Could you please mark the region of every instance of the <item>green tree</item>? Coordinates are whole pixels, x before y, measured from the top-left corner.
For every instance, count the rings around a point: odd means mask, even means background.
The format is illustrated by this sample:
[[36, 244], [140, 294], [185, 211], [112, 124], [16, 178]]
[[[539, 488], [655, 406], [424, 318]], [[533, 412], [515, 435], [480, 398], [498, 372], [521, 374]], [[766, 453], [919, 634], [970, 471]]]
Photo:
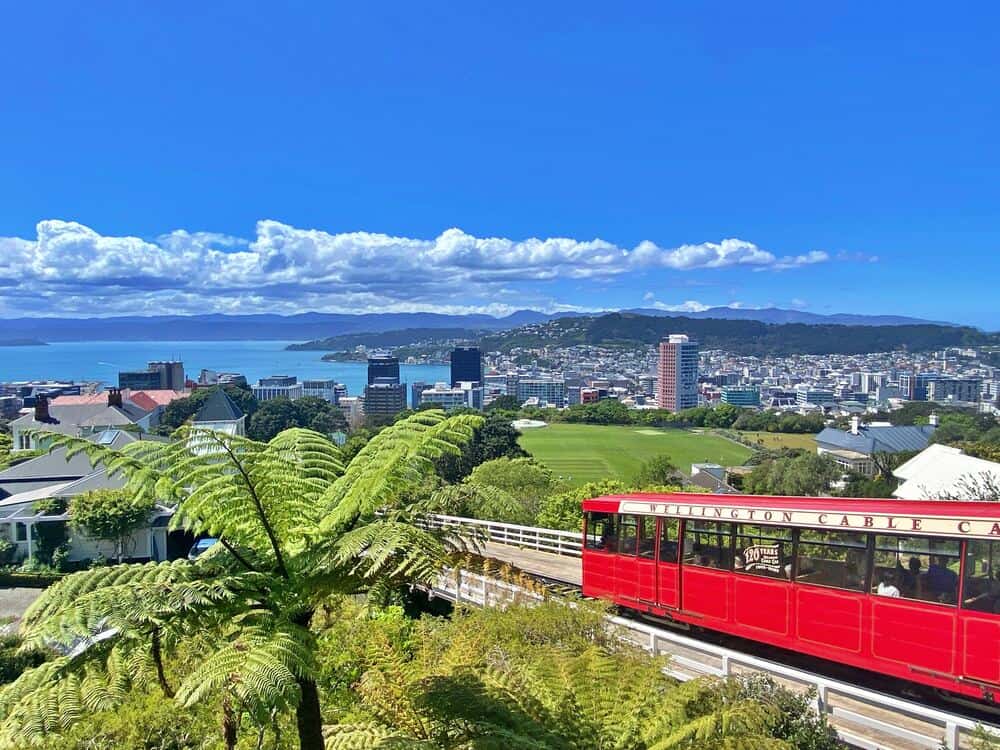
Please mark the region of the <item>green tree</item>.
[[500, 458], [482, 463], [473, 470], [467, 481], [474, 487], [488, 489], [501, 490], [511, 497], [523, 511], [518, 522], [528, 523], [537, 516], [542, 501], [555, 488], [551, 470], [529, 458]]
[[651, 458], [642, 464], [635, 480], [635, 487], [641, 488], [674, 484], [678, 483], [680, 476], [679, 470], [668, 455], [659, 455]]
[[[219, 543], [195, 561], [115, 566], [73, 574], [45, 591], [26, 613], [21, 629], [26, 644], [61, 643], [68, 653], [24, 674], [0, 692], [0, 747], [21, 747], [31, 738], [65, 729], [87, 711], [115, 706], [137, 685], [153, 683], [185, 707], [213, 700], [223, 714], [226, 744], [232, 747], [239, 714], [268, 717], [274, 711], [294, 711], [301, 750], [323, 750], [315, 636], [309, 626], [317, 609], [333, 593], [377, 593], [409, 581], [431, 579], [447, 561], [453, 539], [413, 525], [413, 514], [435, 509], [412, 501], [412, 491], [434, 472], [434, 459], [467, 443], [482, 419], [466, 415], [447, 418], [442, 412], [422, 412], [379, 433], [345, 466], [335, 445], [317, 433], [299, 428], [285, 431], [267, 443], [216, 433], [167, 444], [137, 441], [118, 453], [76, 438], [60, 437], [52, 441], [102, 461], [111, 474], [124, 471], [132, 496], [177, 500], [172, 526], [219, 539]], [[174, 685], [163, 670], [164, 657], [181, 649], [191, 654], [191, 666]], [[101, 631], [106, 636], [98, 645], [69, 653], [70, 646]]]
[[221, 387], [239, 409], [250, 419], [258, 407], [258, 402], [249, 388], [233, 385], [227, 385], [210, 388], [199, 388], [186, 398], [176, 399], [166, 406], [160, 420], [157, 430], [162, 434], [169, 434], [187, 422], [199, 410], [215, 388]]
[[333, 747], [522, 748], [619, 748], [623, 750], [649, 750], [653, 748], [785, 748], [791, 746], [775, 734], [783, 719], [776, 704], [744, 696], [740, 682], [703, 679], [680, 684], [662, 673], [663, 661], [614, 643], [599, 612], [549, 603], [537, 607], [455, 614], [452, 622], [404, 633], [389, 627], [369, 628], [364, 639], [370, 645], [360, 662], [358, 722], [329, 727], [327, 733]]
[[508, 395], [504, 395], [498, 397], [485, 407], [486, 412], [495, 411], [500, 411], [517, 412], [520, 408], [521, 402], [516, 396]]
[[808, 496], [820, 495], [829, 491], [830, 483], [841, 476], [842, 472], [834, 462], [827, 457], [809, 453], [804, 453], [797, 456], [772, 459], [766, 460], [757, 466], [744, 480], [744, 490], [750, 494]]
[[501, 458], [521, 458], [529, 456], [519, 445], [519, 433], [512, 425], [508, 416], [497, 411], [486, 415], [485, 421], [459, 455], [445, 455], [437, 463], [439, 475], [447, 482], [456, 483], [466, 478], [476, 467], [485, 462]]
[[271, 439], [284, 430], [299, 427], [306, 428], [327, 435], [339, 431], [346, 431], [347, 427], [346, 419], [340, 409], [330, 402], [318, 397], [304, 397], [293, 401], [283, 397], [269, 400], [262, 403], [250, 421], [248, 433], [251, 438], [265, 442]]
[[148, 524], [154, 507], [154, 499], [147, 494], [133, 494], [128, 490], [101, 489], [87, 492], [72, 498], [69, 508], [69, 513], [72, 525], [92, 537], [114, 543], [116, 559], [120, 562], [130, 554], [129, 543], [133, 532]]
[[587, 483], [579, 487], [561, 493], [551, 493], [542, 500], [536, 520], [536, 525], [545, 528], [581, 531], [583, 518], [582, 504], [584, 500], [607, 495], [620, 494], [629, 491], [625, 484], [616, 480], [602, 480], [604, 481]]

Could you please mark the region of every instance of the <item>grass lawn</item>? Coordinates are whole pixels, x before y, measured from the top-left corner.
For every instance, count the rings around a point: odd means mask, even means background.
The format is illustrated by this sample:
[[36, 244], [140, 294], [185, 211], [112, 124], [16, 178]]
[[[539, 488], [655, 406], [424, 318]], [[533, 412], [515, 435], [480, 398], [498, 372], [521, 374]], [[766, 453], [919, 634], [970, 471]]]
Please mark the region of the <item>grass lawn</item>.
[[740, 465], [751, 455], [751, 451], [743, 446], [713, 434], [679, 429], [656, 429], [640, 427], [567, 424], [556, 423], [547, 427], [525, 430], [520, 439], [521, 446], [568, 483], [575, 486], [605, 478], [612, 478], [630, 482], [635, 476], [643, 462], [656, 455], [667, 454], [683, 473], [690, 474], [691, 463], [710, 462], [726, 465]]
[[816, 451], [815, 435], [806, 434], [789, 434], [773, 433], [762, 431], [742, 431], [740, 434], [751, 443], [762, 442], [764, 447], [771, 449], [791, 448], [796, 449], [804, 449], [812, 452]]

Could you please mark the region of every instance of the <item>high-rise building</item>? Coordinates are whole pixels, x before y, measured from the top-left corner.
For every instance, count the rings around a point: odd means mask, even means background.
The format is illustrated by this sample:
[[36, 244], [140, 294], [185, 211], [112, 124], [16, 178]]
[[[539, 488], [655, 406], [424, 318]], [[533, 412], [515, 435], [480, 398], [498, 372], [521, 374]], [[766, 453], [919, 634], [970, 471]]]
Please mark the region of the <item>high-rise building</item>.
[[280, 398], [286, 398], [294, 400], [303, 396], [303, 385], [297, 382], [297, 376], [275, 375], [266, 378], [262, 378], [252, 388], [254, 397], [259, 401], [265, 401]]
[[674, 412], [698, 406], [698, 345], [683, 334], [671, 334], [659, 344], [658, 390], [658, 407]]
[[523, 403], [531, 399], [537, 399], [539, 405], [551, 404], [557, 408], [563, 408], [566, 403], [566, 385], [564, 379], [546, 378], [520, 378], [517, 383], [516, 392], [518, 399]]
[[940, 378], [930, 382], [928, 386], [928, 400], [940, 402], [947, 401], [957, 401], [973, 403], [977, 403], [981, 400], [982, 382], [981, 378]]
[[387, 354], [382, 354], [374, 353], [368, 356], [368, 366], [367, 381], [369, 385], [374, 384], [377, 380], [381, 379], [396, 383], [400, 383], [400, 376], [399, 361], [397, 357]]
[[306, 380], [302, 381], [303, 396], [318, 397], [330, 402], [337, 405], [339, 396], [338, 385], [345, 396], [346, 394], [346, 387], [332, 379], [323, 379], [321, 380]]
[[161, 376], [161, 389], [180, 391], [184, 390], [186, 383], [183, 362], [179, 361], [152, 361], [147, 364], [148, 369], [160, 372]]
[[410, 384], [410, 408], [415, 409], [421, 404], [423, 391], [424, 391], [433, 386], [425, 381], [417, 381]]
[[124, 371], [119, 373], [118, 384], [119, 389], [144, 390], [168, 390], [183, 391], [186, 385], [183, 363], [179, 361], [152, 361], [147, 363], [147, 369], [138, 371]]
[[472, 382], [483, 383], [483, 371], [481, 350], [477, 347], [456, 347], [451, 353], [451, 382], [453, 386], [460, 382]]
[[447, 383], [439, 382], [432, 387], [425, 387], [421, 394], [420, 403], [432, 403], [448, 411], [459, 407], [482, 408], [482, 387], [474, 381], [461, 381], [456, 387], [450, 387]]
[[375, 382], [366, 386], [364, 392], [364, 414], [369, 415], [393, 416], [406, 408], [406, 385], [398, 382], [393, 382], [393, 378], [387, 377], [376, 378]]
[[903, 373], [899, 375], [899, 388], [905, 398], [909, 400], [925, 401], [928, 400], [928, 390], [930, 383], [943, 377], [939, 373], [928, 372], [920, 373]]
[[118, 373], [118, 388], [124, 390], [124, 389], [135, 390], [161, 390], [161, 375], [158, 371], [148, 370], [141, 370], [139, 371], [124, 371]]
[[800, 385], [795, 388], [796, 396], [796, 403], [799, 405], [811, 404], [820, 406], [824, 404], [835, 402], [835, 397], [833, 391], [827, 388], [820, 388], [804, 385]]
[[721, 388], [721, 399], [722, 403], [741, 407], [756, 407], [760, 406], [760, 390], [756, 387], [749, 387], [725, 386]]

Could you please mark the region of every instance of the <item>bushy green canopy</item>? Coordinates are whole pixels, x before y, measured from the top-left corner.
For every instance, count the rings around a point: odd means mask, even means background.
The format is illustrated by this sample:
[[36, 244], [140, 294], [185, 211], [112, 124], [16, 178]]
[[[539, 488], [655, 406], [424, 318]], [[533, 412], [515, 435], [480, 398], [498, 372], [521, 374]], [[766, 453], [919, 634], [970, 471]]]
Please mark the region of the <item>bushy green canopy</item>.
[[[337, 447], [319, 433], [299, 428], [284, 431], [267, 443], [183, 427], [169, 444], [138, 440], [118, 453], [77, 438], [53, 437], [52, 446], [67, 446], [69, 456], [82, 451], [128, 481], [123, 491], [140, 503], [156, 501], [176, 507], [170, 527], [220, 539], [218, 544], [196, 561], [111, 566], [72, 574], [47, 590], [26, 613], [22, 626], [25, 648], [54, 644], [63, 655], [29, 671], [0, 691], [0, 748], [20, 748], [71, 725], [82, 713], [112, 707], [131, 687], [157, 683], [183, 706], [214, 698], [254, 715], [277, 709], [297, 709], [301, 746], [310, 750], [322, 747], [313, 636], [308, 627], [314, 611], [330, 594], [375, 591], [403, 582], [427, 581], [437, 574], [463, 540], [411, 524], [412, 516], [435, 508], [412, 502], [413, 490], [433, 473], [436, 458], [459, 451], [481, 422], [481, 417], [424, 411], [381, 431], [345, 466]], [[162, 656], [181, 648], [200, 657], [178, 686], [167, 684]]]

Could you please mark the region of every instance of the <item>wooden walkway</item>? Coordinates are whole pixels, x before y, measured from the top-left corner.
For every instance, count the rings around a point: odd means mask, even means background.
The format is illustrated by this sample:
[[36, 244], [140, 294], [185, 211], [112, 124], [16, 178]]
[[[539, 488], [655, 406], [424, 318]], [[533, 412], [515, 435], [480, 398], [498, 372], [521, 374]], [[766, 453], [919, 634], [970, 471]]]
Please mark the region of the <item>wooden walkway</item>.
[[528, 573], [578, 586], [582, 583], [581, 560], [577, 557], [560, 555], [493, 542], [486, 542], [483, 549], [483, 555], [508, 562]]

